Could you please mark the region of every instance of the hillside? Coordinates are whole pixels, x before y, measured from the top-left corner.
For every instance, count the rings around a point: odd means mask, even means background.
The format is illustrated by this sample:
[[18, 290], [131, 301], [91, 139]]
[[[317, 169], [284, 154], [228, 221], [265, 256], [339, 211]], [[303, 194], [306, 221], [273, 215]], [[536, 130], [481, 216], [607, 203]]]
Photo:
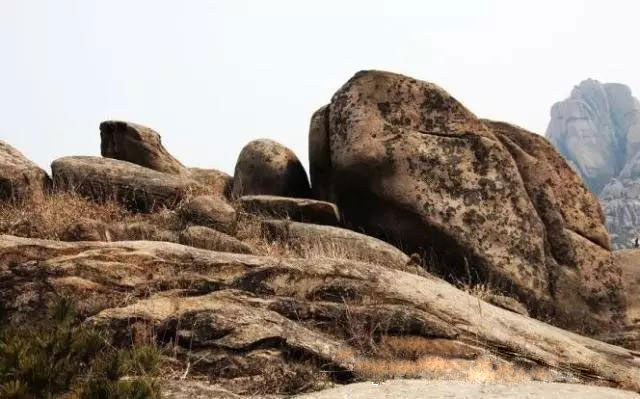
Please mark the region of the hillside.
[[[599, 203], [577, 174], [543, 137], [506, 123], [480, 119], [437, 85], [390, 72], [360, 71], [344, 84], [326, 105], [312, 114], [309, 132], [310, 175], [292, 150], [267, 138], [248, 143], [239, 155], [233, 177], [214, 169], [190, 169], [170, 154], [155, 130], [125, 121], [105, 121], [100, 126], [102, 157], [66, 156], [54, 161], [49, 175], [8, 144], [0, 141], [0, 345], [0, 394], [15, 398], [56, 397], [91, 398], [154, 397], [185, 398], [284, 397], [355, 382], [405, 378], [493, 383], [553, 382], [603, 386], [640, 392], [640, 359], [635, 312], [637, 281], [627, 277], [633, 261], [613, 253]], [[33, 326], [29, 335], [19, 332], [24, 325]]]

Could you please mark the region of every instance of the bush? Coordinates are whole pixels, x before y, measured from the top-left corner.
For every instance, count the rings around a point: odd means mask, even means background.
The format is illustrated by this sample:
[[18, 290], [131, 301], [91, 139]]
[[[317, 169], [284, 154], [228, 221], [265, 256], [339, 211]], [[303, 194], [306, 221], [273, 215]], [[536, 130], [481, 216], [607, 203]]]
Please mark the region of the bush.
[[160, 398], [160, 390], [157, 383], [151, 378], [158, 372], [161, 362], [161, 355], [157, 348], [150, 346], [135, 346], [125, 349], [117, 349], [99, 332], [80, 325], [71, 302], [62, 298], [51, 308], [49, 317], [37, 325], [19, 329], [12, 326], [0, 331], [0, 398], [7, 399], [64, 398], [91, 399], [122, 399], [126, 398], [149, 399]]

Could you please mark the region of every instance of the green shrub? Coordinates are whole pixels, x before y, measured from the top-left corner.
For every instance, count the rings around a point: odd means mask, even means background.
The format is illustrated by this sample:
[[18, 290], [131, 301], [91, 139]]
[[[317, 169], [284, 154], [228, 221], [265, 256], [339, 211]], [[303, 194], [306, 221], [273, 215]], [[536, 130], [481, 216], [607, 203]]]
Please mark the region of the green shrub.
[[156, 375], [161, 364], [161, 355], [158, 349], [152, 346], [134, 346], [124, 349], [118, 349], [112, 346], [108, 339], [98, 331], [84, 327], [78, 321], [72, 303], [68, 300], [62, 299], [53, 306], [47, 319], [32, 326], [18, 328], [8, 327], [0, 331], [0, 399], [48, 399], [63, 398], [92, 399], [118, 399], [123, 398], [151, 399], [160, 398], [160, 390], [157, 384], [150, 378]]

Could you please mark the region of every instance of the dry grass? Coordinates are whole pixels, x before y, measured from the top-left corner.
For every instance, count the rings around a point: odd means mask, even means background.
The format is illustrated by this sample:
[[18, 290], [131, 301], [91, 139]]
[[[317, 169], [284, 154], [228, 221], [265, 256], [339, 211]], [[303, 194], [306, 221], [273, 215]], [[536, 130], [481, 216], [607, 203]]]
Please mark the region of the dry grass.
[[106, 224], [123, 223], [132, 224], [146, 221], [160, 228], [170, 229], [175, 227], [178, 219], [174, 212], [164, 209], [151, 214], [139, 214], [128, 210], [114, 200], [95, 202], [73, 192], [54, 192], [38, 200], [22, 202], [0, 202], [0, 234], [4, 234], [43, 239], [59, 240], [63, 238], [69, 227], [83, 220], [89, 220]]
[[536, 365], [526, 364], [516, 365], [486, 353], [481, 350], [455, 341], [440, 339], [430, 339], [412, 336], [384, 336], [378, 345], [376, 353], [361, 356], [350, 350], [344, 350], [338, 356], [352, 363], [354, 372], [358, 379], [376, 381], [399, 378], [451, 379], [464, 381], [512, 383], [530, 381], [553, 381], [557, 373]]

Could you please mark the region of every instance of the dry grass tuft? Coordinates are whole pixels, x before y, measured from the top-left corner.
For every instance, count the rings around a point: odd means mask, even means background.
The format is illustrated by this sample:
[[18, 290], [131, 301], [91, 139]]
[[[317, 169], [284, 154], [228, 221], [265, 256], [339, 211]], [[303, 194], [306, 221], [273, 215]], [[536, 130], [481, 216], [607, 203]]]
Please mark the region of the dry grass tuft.
[[96, 203], [74, 193], [64, 192], [57, 192], [46, 196], [41, 200], [22, 202], [0, 202], [0, 233], [36, 238], [57, 240], [61, 238], [68, 226], [84, 218], [105, 222], [124, 219], [130, 214], [117, 203], [112, 201], [106, 201], [102, 203]]
[[456, 341], [409, 336], [384, 336], [378, 344], [375, 352], [360, 356], [349, 350], [343, 351], [339, 356], [352, 362], [354, 372], [359, 379], [377, 381], [399, 378], [451, 379], [476, 382], [490, 382], [511, 383], [531, 381], [553, 381], [555, 373], [547, 369], [533, 364], [525, 363], [518, 365], [500, 359], [481, 350]]
[[151, 214], [138, 214], [127, 209], [114, 200], [97, 202], [93, 201], [73, 192], [54, 192], [38, 200], [18, 202], [0, 202], [0, 234], [7, 234], [25, 237], [55, 240], [62, 240], [69, 227], [83, 220], [89, 220], [106, 224], [123, 223], [132, 224], [145, 221], [161, 229], [173, 229], [179, 227], [180, 222], [175, 212], [165, 209], [161, 209]]

